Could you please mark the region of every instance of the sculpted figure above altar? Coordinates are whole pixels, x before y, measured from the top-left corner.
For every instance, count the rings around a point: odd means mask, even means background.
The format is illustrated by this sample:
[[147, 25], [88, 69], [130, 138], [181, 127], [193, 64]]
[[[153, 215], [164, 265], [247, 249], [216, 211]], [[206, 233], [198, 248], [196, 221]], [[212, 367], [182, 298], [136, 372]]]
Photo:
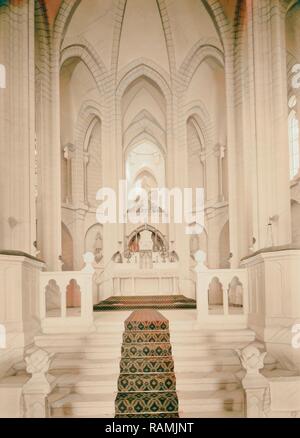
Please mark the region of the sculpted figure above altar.
[[133, 253], [141, 252], [139, 251], [145, 248], [145, 244], [148, 250], [156, 253], [161, 251], [166, 245], [159, 233], [147, 228], [147, 225], [145, 225], [145, 230], [137, 231], [129, 241], [128, 246], [128, 250]]

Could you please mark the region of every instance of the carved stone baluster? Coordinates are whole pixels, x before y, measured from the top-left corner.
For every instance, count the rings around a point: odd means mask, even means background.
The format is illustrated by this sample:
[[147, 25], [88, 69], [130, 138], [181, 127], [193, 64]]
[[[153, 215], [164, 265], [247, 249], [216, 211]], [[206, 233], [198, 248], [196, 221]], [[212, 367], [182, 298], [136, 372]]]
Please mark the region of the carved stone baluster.
[[42, 349], [34, 347], [34, 348], [30, 350], [28, 354], [25, 358], [26, 364], [26, 371], [31, 374], [31, 378], [26, 383], [23, 387], [24, 415], [25, 418], [44, 418], [49, 417], [47, 397], [54, 387], [56, 378], [48, 374], [51, 359], [53, 355]]
[[245, 402], [246, 400], [245, 413], [247, 418], [261, 418], [265, 417], [265, 399], [269, 386], [268, 380], [259, 372], [264, 366], [264, 360], [266, 352], [261, 353], [256, 347], [250, 345], [241, 350], [236, 350], [239, 356], [242, 365], [246, 372], [245, 376], [242, 380], [242, 384], [245, 391]]

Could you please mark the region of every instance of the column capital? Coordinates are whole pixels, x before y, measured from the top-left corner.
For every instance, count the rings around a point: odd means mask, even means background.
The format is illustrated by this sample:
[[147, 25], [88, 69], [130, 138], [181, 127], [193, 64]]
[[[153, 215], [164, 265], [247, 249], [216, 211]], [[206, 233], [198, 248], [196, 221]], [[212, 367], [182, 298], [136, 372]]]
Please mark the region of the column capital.
[[206, 159], [206, 150], [204, 149], [202, 149], [199, 153], [198, 155], [201, 162], [204, 163], [205, 163]]
[[227, 148], [227, 146], [223, 144], [219, 143], [215, 145], [213, 149], [214, 153], [215, 156], [221, 158], [219, 159], [223, 159], [225, 155], [225, 152]]
[[75, 150], [76, 152], [76, 147], [75, 145], [71, 143], [67, 143], [63, 148], [64, 153], [64, 157], [66, 160], [70, 160], [74, 158]]

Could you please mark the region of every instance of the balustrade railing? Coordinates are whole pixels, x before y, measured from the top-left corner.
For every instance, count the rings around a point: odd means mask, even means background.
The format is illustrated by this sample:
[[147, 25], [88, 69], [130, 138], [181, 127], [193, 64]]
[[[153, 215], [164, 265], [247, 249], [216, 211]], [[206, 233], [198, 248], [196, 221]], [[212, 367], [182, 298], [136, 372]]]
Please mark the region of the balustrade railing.
[[197, 307], [198, 321], [206, 325], [210, 323], [214, 325], [227, 323], [236, 326], [247, 327], [248, 303], [248, 278], [246, 269], [206, 269], [198, 265], [195, 269], [197, 277], [196, 286]]
[[65, 331], [74, 332], [91, 329], [93, 325], [93, 279], [94, 271], [89, 264], [81, 271], [40, 272], [40, 314], [42, 326], [44, 332], [58, 332], [61, 328]]

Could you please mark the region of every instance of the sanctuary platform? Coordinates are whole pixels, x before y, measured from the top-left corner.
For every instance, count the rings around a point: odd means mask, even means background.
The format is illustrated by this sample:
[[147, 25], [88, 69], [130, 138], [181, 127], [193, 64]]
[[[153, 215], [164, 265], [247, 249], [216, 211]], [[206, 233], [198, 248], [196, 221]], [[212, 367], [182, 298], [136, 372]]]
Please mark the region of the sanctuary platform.
[[94, 305], [94, 311], [98, 312], [99, 311], [124, 310], [145, 309], [196, 309], [196, 300], [188, 298], [183, 295], [153, 295], [151, 296], [113, 296], [106, 299], [100, 302], [96, 305]]

